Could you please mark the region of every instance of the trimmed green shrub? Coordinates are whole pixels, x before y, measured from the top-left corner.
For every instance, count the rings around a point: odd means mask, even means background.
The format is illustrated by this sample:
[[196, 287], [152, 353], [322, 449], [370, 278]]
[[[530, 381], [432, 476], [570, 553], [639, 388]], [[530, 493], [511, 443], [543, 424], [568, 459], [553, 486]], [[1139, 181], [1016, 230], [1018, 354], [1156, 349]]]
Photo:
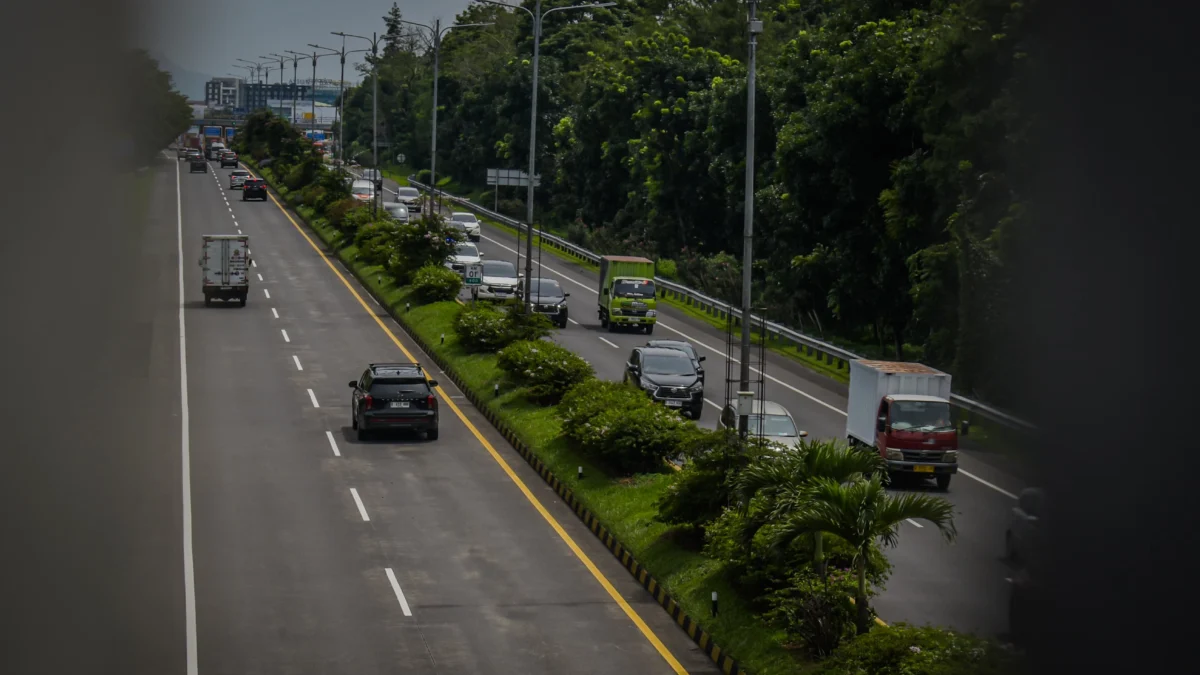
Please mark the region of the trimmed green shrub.
[[[343, 219], [340, 228], [342, 232], [348, 235], [356, 235], [359, 230], [375, 222], [376, 222], [369, 206], [362, 206], [348, 212]], [[383, 219], [382, 213], [380, 218]]]
[[644, 394], [622, 383], [596, 379], [589, 379], [573, 387], [566, 392], [558, 406], [557, 412], [562, 422], [562, 430], [567, 439], [577, 444], [581, 443], [592, 420], [607, 410], [625, 410], [653, 404]]
[[508, 319], [505, 312], [484, 303], [472, 303], [461, 308], [455, 319], [455, 331], [459, 338], [459, 343], [470, 351], [481, 352], [494, 352], [509, 344], [508, 336], [509, 332]]
[[675, 412], [647, 400], [644, 405], [621, 409], [609, 409], [602, 412], [583, 426], [581, 433], [581, 446], [583, 450], [616, 470], [627, 474], [651, 471], [662, 467], [663, 458], [676, 454], [691, 432], [695, 433], [696, 427]]
[[931, 626], [915, 627], [900, 623], [885, 627], [875, 627], [868, 633], [843, 644], [818, 672], [822, 675], [959, 675], [967, 673], [971, 675], [1015, 675], [1026, 671], [1021, 655], [1006, 647], [994, 642]]
[[399, 225], [396, 231], [395, 244], [392, 257], [389, 263], [389, 271], [395, 279], [402, 284], [410, 283], [416, 271], [427, 265], [441, 265], [455, 253], [460, 233], [447, 227], [439, 218], [424, 218], [419, 221]]
[[818, 658], [827, 658], [845, 641], [852, 639], [856, 631], [856, 609], [851, 600], [858, 588], [854, 572], [840, 569], [830, 570], [825, 580], [810, 570], [805, 569], [793, 575], [786, 587], [773, 593], [768, 599], [771, 608], [765, 618], [782, 629], [789, 640], [805, 647], [810, 654]]
[[738, 473], [755, 459], [772, 452], [766, 439], [751, 437], [743, 441], [735, 430], [701, 430], [681, 451], [687, 460], [659, 500], [657, 519], [668, 524], [700, 528], [719, 517], [731, 499], [731, 486]]
[[357, 248], [359, 259], [370, 265], [385, 266], [391, 257], [398, 227], [396, 222], [389, 220], [372, 222], [357, 229], [354, 235], [354, 244]]
[[655, 275], [671, 279], [677, 278], [678, 274], [677, 264], [674, 260], [659, 258], [655, 263]]
[[412, 288], [416, 296], [421, 302], [428, 303], [455, 300], [463, 284], [463, 279], [459, 274], [442, 266], [434, 265], [426, 265], [418, 270], [413, 276]]
[[560, 345], [542, 340], [523, 340], [512, 343], [498, 353], [498, 366], [516, 383], [529, 388], [530, 397], [539, 402], [549, 404], [557, 403], [568, 390], [587, 379], [594, 377], [594, 370], [588, 362]]
[[545, 315], [534, 312], [526, 312], [523, 304], [512, 307], [508, 311], [509, 341], [514, 342], [520, 340], [539, 340], [552, 334], [552, 323]]
[[351, 198], [345, 198], [326, 205], [324, 215], [331, 226], [341, 230], [344, 221], [349, 214], [357, 209], [364, 209], [368, 208], [356, 200]]

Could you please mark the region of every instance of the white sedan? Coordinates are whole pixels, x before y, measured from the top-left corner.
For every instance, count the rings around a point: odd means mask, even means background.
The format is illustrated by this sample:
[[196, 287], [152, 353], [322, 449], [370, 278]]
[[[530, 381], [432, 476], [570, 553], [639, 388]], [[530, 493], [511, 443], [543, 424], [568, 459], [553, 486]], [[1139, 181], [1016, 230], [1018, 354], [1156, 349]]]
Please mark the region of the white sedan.
[[469, 240], [475, 242], [479, 242], [481, 238], [481, 230], [480, 223], [476, 216], [472, 213], [462, 212], [453, 212], [450, 217], [450, 222], [459, 224], [466, 233]]

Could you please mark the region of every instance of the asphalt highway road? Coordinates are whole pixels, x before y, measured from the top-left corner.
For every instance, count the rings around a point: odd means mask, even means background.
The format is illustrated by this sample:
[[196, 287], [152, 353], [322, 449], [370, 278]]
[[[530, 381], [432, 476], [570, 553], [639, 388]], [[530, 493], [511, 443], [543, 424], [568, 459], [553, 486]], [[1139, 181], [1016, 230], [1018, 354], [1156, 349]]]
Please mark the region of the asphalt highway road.
[[[906, 521], [901, 528], [898, 548], [887, 552], [895, 568], [885, 590], [874, 602], [878, 614], [887, 622], [929, 623], [990, 636], [1002, 636], [1007, 629], [1008, 578], [1013, 571], [1003, 558], [1004, 532], [1017, 494], [1024, 485], [1002, 457], [969, 451], [960, 456], [960, 471], [944, 495], [954, 504], [958, 534], [954, 544], [947, 544], [932, 525]], [[556, 332], [554, 339], [590, 361], [600, 377], [619, 381], [631, 350], [652, 337], [639, 333], [611, 333], [599, 327], [596, 302], [598, 281], [597, 273], [545, 251], [540, 258], [536, 248], [533, 257], [534, 276], [556, 279], [571, 296], [568, 328]], [[768, 353], [765, 374], [766, 399], [778, 402], [792, 413], [800, 427], [815, 437], [845, 439], [847, 387], [782, 356]], [[706, 358], [706, 408], [698, 424], [715, 429], [725, 391], [726, 365], [725, 332], [667, 305], [660, 303], [658, 324], [653, 338], [689, 340]], [[484, 223], [480, 249], [490, 259], [510, 259], [524, 271], [524, 237], [518, 251], [516, 238], [506, 231]], [[385, 201], [392, 201], [398, 184], [385, 179]], [[931, 484], [893, 488], [937, 492]], [[730, 374], [736, 378], [739, 366], [735, 354]]]
[[[209, 174], [191, 174], [180, 164], [183, 253], [198, 662], [202, 673], [238, 675], [293, 673], [711, 673], [715, 667], [515, 452], [339, 265], [324, 257], [274, 202], [241, 201], [240, 192], [228, 190], [228, 171], [212, 164]], [[350, 430], [349, 382], [371, 362], [409, 360], [400, 346], [431, 367], [440, 383], [440, 438], [436, 442], [402, 436], [359, 443]], [[201, 234], [249, 234], [253, 261], [249, 304], [203, 307], [197, 259]]]

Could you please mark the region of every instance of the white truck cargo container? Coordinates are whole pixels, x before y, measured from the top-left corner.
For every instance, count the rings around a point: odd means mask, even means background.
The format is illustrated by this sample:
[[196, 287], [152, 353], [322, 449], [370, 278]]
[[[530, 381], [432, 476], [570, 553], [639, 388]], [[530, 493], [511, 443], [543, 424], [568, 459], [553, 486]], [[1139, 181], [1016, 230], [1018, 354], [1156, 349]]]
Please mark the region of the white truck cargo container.
[[236, 299], [243, 308], [246, 304], [249, 288], [249, 267], [251, 263], [249, 244], [249, 237], [245, 235], [202, 235], [202, 253], [199, 263], [202, 270], [202, 282], [205, 305], [209, 307], [214, 299], [225, 301]]
[[850, 444], [874, 447], [887, 464], [889, 473], [894, 478], [900, 475], [934, 478], [940, 490], [948, 488], [952, 474], [957, 473], [958, 437], [950, 412], [951, 375], [921, 364], [865, 360], [850, 361], [850, 380], [846, 434]]

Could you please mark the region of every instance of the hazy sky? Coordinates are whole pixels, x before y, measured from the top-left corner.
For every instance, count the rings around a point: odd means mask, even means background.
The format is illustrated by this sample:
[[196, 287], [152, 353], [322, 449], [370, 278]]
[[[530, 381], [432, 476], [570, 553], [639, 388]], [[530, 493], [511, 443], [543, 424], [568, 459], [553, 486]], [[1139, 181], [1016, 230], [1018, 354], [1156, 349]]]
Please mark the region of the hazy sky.
[[[233, 69], [237, 58], [262, 62], [258, 57], [272, 52], [286, 54], [283, 50], [310, 52], [309, 42], [340, 50], [342, 38], [331, 35], [329, 31], [339, 31], [367, 36], [386, 30], [382, 18], [395, 2], [406, 19], [430, 25], [436, 17], [449, 24], [472, 0], [348, 0], [341, 2], [326, 0], [212, 0], [203, 1], [159, 0], [143, 4], [147, 12], [140, 27], [142, 45], [182, 68], [213, 76], [231, 74], [246, 75], [246, 69]], [[329, 57], [318, 60], [317, 77], [337, 79], [340, 68], [337, 58]], [[367, 41], [347, 39], [347, 49], [369, 48]], [[300, 62], [301, 77], [311, 76], [311, 62]], [[352, 60], [360, 62], [362, 53], [348, 57], [347, 71]], [[285, 71], [290, 76], [291, 66], [288, 62]]]

